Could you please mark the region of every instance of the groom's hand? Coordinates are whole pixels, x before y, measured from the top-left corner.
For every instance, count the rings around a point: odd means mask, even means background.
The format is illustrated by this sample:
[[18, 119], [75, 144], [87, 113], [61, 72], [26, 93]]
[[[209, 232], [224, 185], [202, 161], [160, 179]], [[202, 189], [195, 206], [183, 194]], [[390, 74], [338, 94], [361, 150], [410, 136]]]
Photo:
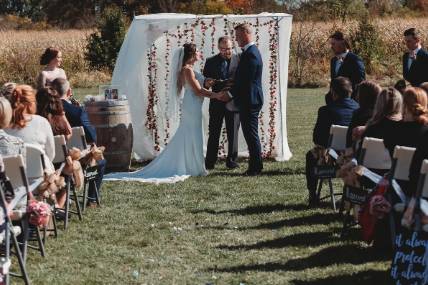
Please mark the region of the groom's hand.
[[231, 101], [230, 100], [230, 98], [228, 94], [227, 95], [227, 91], [222, 91], [219, 93], [220, 95], [218, 99], [219, 100], [225, 102]]

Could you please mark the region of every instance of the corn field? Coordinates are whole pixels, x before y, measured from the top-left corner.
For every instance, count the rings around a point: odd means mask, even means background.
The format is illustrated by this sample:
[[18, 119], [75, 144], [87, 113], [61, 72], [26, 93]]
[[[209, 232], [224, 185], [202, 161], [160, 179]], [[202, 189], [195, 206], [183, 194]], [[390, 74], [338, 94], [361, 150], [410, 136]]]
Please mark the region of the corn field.
[[[84, 56], [87, 39], [92, 30], [50, 30], [48, 31], [0, 31], [0, 83], [11, 81], [23, 83], [34, 84], [38, 73], [43, 68], [39, 64], [40, 56], [46, 47], [53, 46], [58, 47], [63, 53], [63, 66], [71, 82], [73, 87], [92, 87], [110, 80], [111, 74], [105, 72], [90, 70]], [[358, 27], [358, 23], [354, 21], [342, 22], [306, 22], [293, 22], [289, 72], [289, 81], [291, 86], [327, 86], [329, 78], [329, 64], [331, 55], [328, 38], [331, 33], [336, 30], [341, 30], [348, 34], [352, 34]], [[368, 77], [379, 81], [384, 84], [390, 84], [401, 78], [401, 57], [405, 49], [402, 35], [404, 30], [411, 27], [419, 28], [427, 36], [426, 29], [428, 22], [427, 18], [395, 18], [391, 19], [377, 19], [373, 21], [379, 32], [379, 36], [385, 51], [379, 62], [372, 63], [375, 67]]]
[[52, 46], [59, 48], [62, 52], [63, 56], [63, 66], [71, 82], [73, 87], [90, 87], [110, 80], [110, 75], [104, 72], [94, 71], [90, 70], [84, 57], [84, 53], [88, 35], [93, 31], [89, 30], [60, 30], [38, 31], [14, 31], [0, 31], [0, 83], [11, 81], [30, 84], [34, 85], [37, 75], [43, 67], [39, 63], [41, 55], [47, 47]]

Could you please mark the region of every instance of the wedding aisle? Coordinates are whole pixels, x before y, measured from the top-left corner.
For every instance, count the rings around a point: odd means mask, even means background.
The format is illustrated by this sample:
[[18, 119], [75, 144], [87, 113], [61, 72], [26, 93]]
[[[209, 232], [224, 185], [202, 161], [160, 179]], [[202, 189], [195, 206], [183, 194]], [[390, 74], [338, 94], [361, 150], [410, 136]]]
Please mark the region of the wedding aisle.
[[230, 172], [221, 163], [209, 176], [193, 178], [173, 185], [150, 185], [128, 182], [106, 183], [103, 187], [103, 206], [95, 211], [88, 210], [82, 223], [71, 225], [66, 234], [49, 241], [47, 256], [43, 261], [35, 254], [30, 255], [28, 264], [33, 284], [249, 284], [362, 284], [383, 284], [384, 273], [389, 265], [389, 261], [376, 258], [364, 244], [357, 240], [358, 234], [344, 243], [339, 236], [341, 221], [337, 214], [333, 213], [328, 204], [316, 209], [308, 209], [304, 175], [304, 153], [312, 145], [311, 136], [317, 108], [323, 103], [325, 90], [320, 89], [290, 90], [288, 115], [290, 146], [294, 155], [292, 161], [281, 163], [271, 161], [266, 163], [263, 175], [255, 177], [242, 177], [243, 168]]

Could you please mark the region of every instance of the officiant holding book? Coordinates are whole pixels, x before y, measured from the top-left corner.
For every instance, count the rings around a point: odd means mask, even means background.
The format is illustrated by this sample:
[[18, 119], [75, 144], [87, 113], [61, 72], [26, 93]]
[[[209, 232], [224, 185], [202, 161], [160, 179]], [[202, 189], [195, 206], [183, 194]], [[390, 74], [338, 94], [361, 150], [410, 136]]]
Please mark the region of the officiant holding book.
[[[240, 124], [239, 111], [229, 107], [227, 103], [211, 98], [209, 108], [209, 135], [205, 163], [207, 169], [213, 169], [217, 160], [221, 132], [224, 118], [226, 126], [228, 145], [228, 149], [226, 165], [230, 170], [239, 166], [236, 161], [238, 153], [238, 133]], [[219, 37], [218, 44], [219, 53], [216, 55], [207, 59], [204, 67], [203, 74], [206, 78], [210, 78], [215, 79], [215, 83], [212, 87], [212, 92], [218, 92], [230, 88], [233, 84], [233, 80], [236, 68], [239, 62], [239, 55], [233, 52], [233, 47], [231, 38], [227, 36]]]

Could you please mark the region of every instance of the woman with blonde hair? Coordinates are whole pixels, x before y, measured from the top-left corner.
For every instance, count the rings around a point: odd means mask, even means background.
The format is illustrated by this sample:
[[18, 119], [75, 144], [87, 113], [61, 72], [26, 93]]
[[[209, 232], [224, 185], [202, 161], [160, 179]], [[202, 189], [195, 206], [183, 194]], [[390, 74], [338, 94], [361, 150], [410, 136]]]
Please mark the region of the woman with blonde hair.
[[25, 146], [23, 140], [17, 137], [8, 134], [3, 130], [9, 126], [12, 118], [12, 109], [10, 104], [8, 100], [4, 97], [0, 97], [0, 155], [4, 156], [13, 155], [22, 155], [25, 162]]
[[12, 120], [10, 126], [5, 131], [10, 135], [21, 138], [24, 142], [39, 146], [45, 152], [45, 159], [46, 165], [53, 169], [52, 161], [55, 155], [55, 149], [53, 132], [49, 123], [46, 119], [36, 114], [37, 109], [35, 93], [34, 89], [28, 85], [17, 85], [11, 96], [12, 114]]

